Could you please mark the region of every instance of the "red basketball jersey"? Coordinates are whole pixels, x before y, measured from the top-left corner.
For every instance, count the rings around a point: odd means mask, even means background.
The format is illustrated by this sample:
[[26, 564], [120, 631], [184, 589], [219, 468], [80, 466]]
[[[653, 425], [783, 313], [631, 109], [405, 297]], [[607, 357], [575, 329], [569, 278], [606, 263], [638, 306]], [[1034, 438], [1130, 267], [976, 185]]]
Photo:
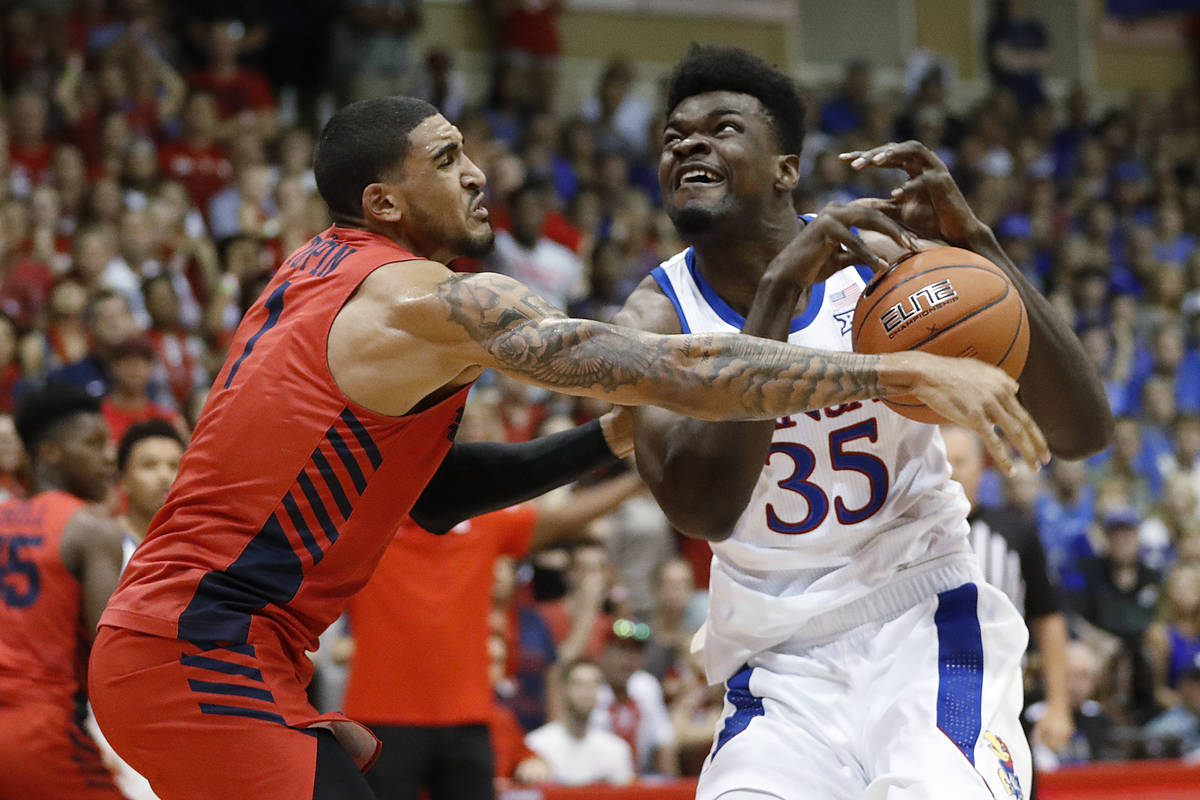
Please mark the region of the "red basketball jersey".
[[351, 402], [335, 384], [327, 364], [327, 338], [336, 315], [365, 278], [382, 265], [417, 258], [389, 239], [363, 230], [333, 226], [289, 256], [238, 327], [226, 362], [216, 379], [167, 501], [126, 569], [100, 623], [189, 641], [240, 644], [265, 636], [282, 642], [295, 658], [316, 647], [318, 635], [340, 614], [348, 598], [367, 581], [397, 528], [450, 448], [466, 396], [466, 387], [425, 411], [400, 417], [381, 416]]
[[70, 708], [83, 682], [90, 632], [85, 631], [81, 617], [81, 585], [60, 560], [60, 546], [63, 530], [69, 519], [87, 503], [62, 491], [47, 491], [25, 500], [12, 500], [0, 503], [0, 706], [19, 705], [33, 700], [50, 701]]

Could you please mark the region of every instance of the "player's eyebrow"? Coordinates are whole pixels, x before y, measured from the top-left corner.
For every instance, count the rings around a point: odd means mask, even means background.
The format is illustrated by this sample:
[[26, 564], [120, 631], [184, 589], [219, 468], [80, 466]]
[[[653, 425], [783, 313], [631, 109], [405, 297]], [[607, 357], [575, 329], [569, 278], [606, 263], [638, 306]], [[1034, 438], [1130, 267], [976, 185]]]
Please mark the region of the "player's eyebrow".
[[453, 152], [459, 148], [459, 142], [455, 141], [451, 141], [444, 145], [435, 152], [432, 157], [432, 160], [436, 162]]
[[743, 112], [736, 109], [723, 108], [710, 111], [705, 117], [711, 119], [723, 116], [730, 115], [743, 116]]

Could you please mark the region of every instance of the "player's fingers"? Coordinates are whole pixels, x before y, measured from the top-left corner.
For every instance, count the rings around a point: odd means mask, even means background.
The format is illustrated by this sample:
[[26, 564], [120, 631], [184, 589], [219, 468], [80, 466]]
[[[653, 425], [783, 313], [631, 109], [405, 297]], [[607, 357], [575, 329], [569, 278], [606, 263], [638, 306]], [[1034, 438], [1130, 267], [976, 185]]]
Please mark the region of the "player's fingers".
[[981, 414], [978, 423], [972, 426], [981, 437], [986, 448], [991, 455], [996, 466], [1005, 476], [1013, 476], [1016, 472], [1016, 467], [1011, 451], [997, 433], [992, 422]]
[[1003, 400], [1007, 412], [1018, 422], [1027, 441], [1025, 447], [1020, 450], [1033, 467], [1038, 468], [1049, 463], [1051, 459], [1051, 454], [1043, 432], [1040, 427], [1020, 402], [1018, 396], [1014, 393], [1005, 395]]
[[910, 250], [919, 249], [919, 244], [915, 235], [886, 215], [883, 211], [861, 204], [852, 204], [841, 209], [839, 219], [845, 224], [875, 231], [886, 235], [901, 247]]
[[1040, 470], [1041, 464], [1034, 437], [1031, 432], [1036, 426], [1019, 404], [1012, 408], [1006, 401], [1006, 395], [1003, 393], [988, 400], [984, 406], [984, 413], [988, 420], [1003, 432], [1013, 450], [1034, 470]]
[[935, 177], [933, 173], [921, 173], [905, 182], [891, 191], [891, 199], [898, 204], [909, 198], [924, 198]]
[[928, 169], [945, 168], [939, 157], [923, 144], [915, 140], [909, 140], [904, 142], [892, 142], [867, 150], [841, 154], [839, 158], [847, 162], [854, 169], [863, 169], [869, 166], [903, 169], [913, 177]]
[[848, 255], [853, 259], [852, 263], [861, 263], [871, 267], [877, 271], [887, 267], [887, 262], [880, 256], [868, 247], [862, 240], [847, 227], [835, 218], [831, 217], [829, 223], [829, 231], [835, 241], [841, 246], [837, 248], [844, 255]]

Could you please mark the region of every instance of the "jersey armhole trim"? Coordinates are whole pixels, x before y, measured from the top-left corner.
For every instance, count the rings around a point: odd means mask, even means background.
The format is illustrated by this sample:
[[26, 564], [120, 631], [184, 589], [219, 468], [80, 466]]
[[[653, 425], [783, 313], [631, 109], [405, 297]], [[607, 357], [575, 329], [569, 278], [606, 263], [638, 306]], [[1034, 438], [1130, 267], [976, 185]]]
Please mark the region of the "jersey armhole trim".
[[676, 292], [671, 282], [664, 269], [660, 266], [652, 270], [651, 274], [660, 288], [673, 305], [680, 323], [683, 334], [692, 334]]

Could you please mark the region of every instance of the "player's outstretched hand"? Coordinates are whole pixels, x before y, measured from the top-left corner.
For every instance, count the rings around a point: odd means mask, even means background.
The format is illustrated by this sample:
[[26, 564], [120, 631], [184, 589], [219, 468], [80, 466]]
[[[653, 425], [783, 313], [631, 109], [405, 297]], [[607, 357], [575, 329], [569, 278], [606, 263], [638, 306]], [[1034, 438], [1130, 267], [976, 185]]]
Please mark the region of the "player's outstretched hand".
[[611, 410], [602, 415], [599, 419], [606, 443], [611, 452], [619, 458], [624, 458], [632, 454], [634, 450], [634, 438], [633, 413], [631, 409], [615, 405]]
[[843, 153], [838, 157], [857, 171], [871, 167], [904, 169], [910, 179], [892, 191], [890, 199], [866, 198], [856, 202], [882, 212], [924, 238], [939, 239], [956, 246], [966, 246], [972, 235], [982, 224], [973, 213], [946, 166], [936, 154], [919, 141], [911, 140], [899, 143], [890, 143], [868, 150]]
[[[912, 393], [930, 408], [952, 422], [974, 430], [980, 435], [999, 469], [1007, 476], [1015, 472], [1014, 451], [1034, 469], [1040, 469], [1051, 457], [1047, 443], [1041, 430], [1017, 399], [1018, 384], [1000, 369], [971, 358], [951, 358], [913, 351], [905, 355], [917, 358], [921, 379], [913, 386]], [[997, 429], [1005, 435], [1003, 440]]]
[[866, 245], [852, 228], [858, 228], [876, 231], [894, 240], [902, 249], [915, 250], [919, 246], [913, 235], [884, 212], [861, 204], [844, 205], [833, 203], [827, 206], [793, 238], [791, 242], [772, 260], [767, 272], [785, 276], [803, 286], [821, 282], [848, 266], [862, 264], [876, 271], [887, 267], [887, 262]]

